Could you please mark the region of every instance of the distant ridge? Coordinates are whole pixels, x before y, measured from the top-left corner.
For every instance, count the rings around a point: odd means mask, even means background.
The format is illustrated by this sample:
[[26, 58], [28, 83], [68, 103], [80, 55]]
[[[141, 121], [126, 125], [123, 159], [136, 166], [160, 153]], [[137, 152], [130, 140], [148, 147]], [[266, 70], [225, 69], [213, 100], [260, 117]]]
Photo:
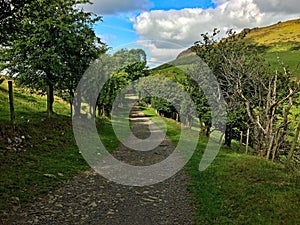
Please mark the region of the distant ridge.
[[[300, 50], [300, 18], [283, 22], [279, 22], [275, 24], [265, 27], [245, 28], [242, 32], [247, 33], [245, 38], [247, 42], [248, 41], [250, 45], [256, 46], [260, 49], [276, 52], [279, 51]], [[183, 57], [188, 56], [192, 53], [192, 46], [179, 54], [176, 59], [179, 59]]]

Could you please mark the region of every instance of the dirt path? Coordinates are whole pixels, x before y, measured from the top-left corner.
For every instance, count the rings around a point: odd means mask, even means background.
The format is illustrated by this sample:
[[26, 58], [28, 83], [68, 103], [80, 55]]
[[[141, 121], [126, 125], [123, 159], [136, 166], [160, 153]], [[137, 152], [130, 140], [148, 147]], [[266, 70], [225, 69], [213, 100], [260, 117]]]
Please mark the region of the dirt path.
[[[139, 187], [132, 187], [120, 185], [107, 180], [101, 176], [92, 171], [88, 171], [79, 175], [34, 204], [28, 207], [20, 209], [15, 215], [10, 217], [10, 221], [7, 221], [3, 224], [36, 224], [55, 225], [60, 224], [64, 225], [68, 224], [72, 225], [77, 224], [85, 225], [89, 224], [94, 225], [156, 225], [160, 224], [177, 225], [185, 225], [192, 224], [193, 212], [194, 210], [190, 203], [192, 198], [186, 188], [187, 177], [182, 170], [171, 178], [163, 182], [151, 186]], [[173, 151], [174, 147], [172, 143], [169, 139], [165, 139], [156, 149], [145, 152], [139, 152], [129, 149], [124, 146], [120, 146], [114, 153], [114, 157], [127, 163], [134, 165], [150, 165], [164, 159]], [[132, 121], [133, 131], [140, 139], [149, 136], [149, 131], [148, 127], [149, 123], [148, 118], [143, 117], [143, 115], [136, 106], [131, 112], [133, 119]]]

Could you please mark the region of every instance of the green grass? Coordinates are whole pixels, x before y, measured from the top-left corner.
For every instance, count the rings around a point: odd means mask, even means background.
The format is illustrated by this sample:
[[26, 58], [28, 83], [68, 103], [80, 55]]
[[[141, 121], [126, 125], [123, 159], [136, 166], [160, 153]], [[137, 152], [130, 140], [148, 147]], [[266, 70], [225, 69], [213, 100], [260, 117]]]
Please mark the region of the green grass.
[[[9, 210], [14, 206], [15, 198], [19, 199], [21, 205], [23, 206], [54, 189], [59, 185], [82, 171], [89, 169], [89, 167], [78, 150], [74, 137], [72, 129], [72, 122], [69, 113], [69, 105], [56, 97], [54, 107], [56, 114], [49, 120], [45, 111], [46, 100], [45, 97], [34, 95], [23, 89], [15, 87], [16, 128], [14, 132], [9, 122], [9, 111], [7, 87], [7, 82], [0, 84], [0, 163], [0, 170], [2, 171], [0, 177], [0, 213], [4, 210]], [[118, 141], [115, 136], [110, 121], [103, 119], [98, 119], [97, 124], [101, 140], [109, 151], [114, 150], [118, 145]], [[22, 143], [16, 147], [17, 151], [13, 149], [8, 150], [7, 147], [13, 147], [8, 142], [8, 138], [12, 140], [16, 137], [21, 138], [23, 135], [25, 139]]]
[[213, 163], [206, 171], [202, 172], [197, 171], [199, 161], [201, 157], [201, 150], [196, 152], [193, 158], [186, 167], [187, 172], [191, 177], [191, 181], [189, 185], [189, 190], [195, 195], [195, 202], [198, 206], [196, 217], [196, 224], [294, 224], [300, 224], [299, 208], [300, 198], [300, 181], [299, 176], [294, 176], [291, 174], [280, 165], [271, 163], [259, 158], [251, 156], [230, 152], [223, 150], [221, 152]]
[[[192, 158], [184, 168], [191, 179], [187, 187], [194, 197], [194, 203], [196, 207], [195, 224], [199, 225], [212, 224], [295, 224], [300, 224], [300, 176], [292, 173], [279, 164], [273, 163], [257, 157], [239, 153], [233, 150], [222, 148], [216, 159], [208, 169], [203, 172], [198, 171], [199, 163], [207, 142], [207, 138], [201, 135], [198, 146]], [[168, 129], [167, 134], [175, 144], [180, 136], [179, 124], [169, 119], [165, 119]], [[153, 109], [144, 110], [144, 112], [154, 117], [155, 113]]]
[[[246, 40], [248, 40], [260, 46], [265, 46], [269, 48], [274, 48], [274, 47], [280, 50], [281, 49], [287, 49], [282, 47], [287, 46], [294, 47], [295, 45], [299, 45], [295, 47], [299, 47], [300, 39], [300, 19], [295, 19], [297, 20], [291, 20], [275, 24], [269, 26], [251, 30], [251, 32], [246, 36]], [[278, 46], [283, 46], [280, 48], [278, 48]]]
[[277, 57], [279, 57], [280, 62], [282, 62], [288, 67], [289, 71], [293, 73], [293, 75], [300, 78], [300, 23], [300, 19], [295, 19], [297, 20], [292, 20], [278, 23], [270, 26], [251, 30], [251, 32], [246, 36], [246, 40], [251, 44], [256, 46], [260, 49], [264, 49], [261, 51], [264, 53], [266, 61], [270, 63], [273, 70], [277, 70], [279, 65]]
[[[14, 105], [16, 121], [17, 124], [24, 124], [30, 121], [34, 121], [41, 120], [47, 117], [46, 108], [46, 96], [44, 95], [30, 94], [29, 90], [23, 89], [24, 88], [19, 88], [14, 85]], [[0, 123], [7, 123], [10, 117], [9, 110], [8, 85], [6, 79], [0, 86], [0, 106], [1, 104], [0, 113]], [[61, 115], [70, 116], [70, 110], [68, 105], [58, 97], [55, 97], [54, 105], [54, 109], [57, 114]]]
[[283, 62], [284, 64], [291, 73], [295, 76], [299, 78], [300, 78], [300, 50], [294, 50], [296, 51], [291, 51], [271, 52], [266, 52], [265, 55], [265, 60], [271, 64], [271, 68], [273, 71], [278, 70], [282, 71], [282, 67], [279, 63]]
[[[77, 149], [71, 128], [71, 123], [70, 118], [62, 116], [51, 119], [45, 119], [44, 122], [30, 122], [27, 126], [23, 125], [17, 125], [17, 132], [13, 133], [12, 130], [7, 136], [11, 137], [25, 135], [25, 139], [22, 150], [18, 151], [1, 149], [0, 159], [1, 163], [0, 168], [3, 172], [0, 177], [1, 187], [0, 208], [1, 210], [9, 208], [11, 205], [13, 196], [19, 198], [22, 205], [32, 201], [41, 194], [45, 194], [54, 189], [58, 185], [81, 171], [89, 169], [87, 165]], [[44, 174], [50, 174], [50, 177]]]
[[169, 66], [156, 69], [154, 69], [151, 71], [151, 75], [156, 76], [163, 76], [163, 77], [171, 80], [176, 81], [176, 79], [182, 79], [186, 77], [186, 74], [182, 65], [178, 66]]

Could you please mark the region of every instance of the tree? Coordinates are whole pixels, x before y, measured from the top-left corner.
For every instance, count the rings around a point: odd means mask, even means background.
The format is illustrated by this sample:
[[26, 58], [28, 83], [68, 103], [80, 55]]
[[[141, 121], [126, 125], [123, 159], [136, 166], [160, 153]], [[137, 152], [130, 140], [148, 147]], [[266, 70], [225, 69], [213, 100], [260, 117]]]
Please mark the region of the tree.
[[[244, 40], [245, 33], [237, 34], [231, 30], [228, 31], [226, 37], [219, 41], [217, 39], [220, 32], [216, 29], [214, 29], [212, 36], [207, 33], [201, 35], [203, 40], [195, 42], [195, 44], [192, 48], [209, 67], [217, 79], [225, 99], [227, 112], [227, 120], [225, 134], [225, 145], [231, 148], [231, 142], [234, 135], [234, 128], [242, 129], [242, 121], [246, 121], [245, 114], [245, 108], [237, 93], [235, 84], [236, 76], [241, 73], [256, 73], [260, 71], [261, 59], [254, 53], [250, 51]], [[207, 112], [200, 111], [200, 115], [205, 115]], [[201, 104], [199, 107], [201, 108], [206, 105]], [[203, 100], [196, 100], [199, 102], [203, 102]], [[199, 92], [195, 87], [194, 91]], [[200, 96], [198, 97], [203, 98], [204, 96]], [[234, 63], [228, 63], [228, 61], [232, 62]]]
[[[242, 130], [245, 126], [252, 128], [252, 140], [253, 146], [260, 155], [273, 160], [279, 155], [280, 151], [287, 147], [287, 137], [289, 126], [289, 117], [290, 111], [294, 103], [294, 96], [299, 90], [300, 81], [292, 80], [292, 76], [284, 66], [282, 66], [282, 71], [278, 70], [274, 72], [270, 72], [263, 62], [262, 57], [245, 43], [244, 39], [245, 35], [244, 31], [239, 36], [230, 31], [228, 37], [218, 42], [213, 38], [219, 33], [215, 30], [212, 37], [207, 34], [203, 35], [204, 42], [197, 42], [194, 48], [198, 55], [202, 57], [206, 63], [210, 66], [217, 78], [224, 94], [227, 105], [228, 117], [225, 141], [230, 145], [232, 129], [235, 127]], [[246, 124], [236, 123], [244, 120]]]
[[88, 0], [39, 0], [29, 2], [12, 14], [16, 18], [20, 16], [24, 19], [17, 22], [17, 33], [5, 48], [2, 48], [1, 61], [5, 62], [3, 68], [8, 69], [10, 75], [16, 77], [19, 84], [34, 88], [41, 89], [47, 93], [47, 110], [49, 117], [53, 113], [54, 91], [55, 88], [66, 88], [70, 90], [74, 88], [79, 78], [92, 59], [96, 58], [103, 49], [101, 42], [92, 29], [92, 25], [102, 19], [75, 6], [80, 3], [88, 3]]
[[[259, 150], [260, 155], [273, 160], [279, 155], [280, 151], [286, 148], [288, 129], [290, 111], [294, 103], [294, 97], [300, 88], [300, 81], [295, 81], [291, 79], [291, 74], [286, 69], [280, 74], [278, 70], [266, 77], [267, 79], [263, 82], [258, 76], [248, 77], [237, 77], [237, 91], [243, 100], [247, 110], [247, 114], [253, 127], [254, 133], [254, 148]], [[255, 89], [256, 93], [251, 96], [246, 92], [248, 88]]]
[[[185, 78], [179, 79], [176, 78], [178, 83], [182, 85], [184, 90], [190, 95], [197, 108], [198, 117], [200, 124], [201, 132], [205, 134], [207, 136], [209, 136], [210, 132], [211, 124], [212, 123], [211, 118], [210, 108], [207, 100], [204, 93], [195, 80], [189, 76], [186, 76]], [[199, 71], [196, 71], [197, 75], [199, 75]]]
[[142, 77], [148, 76], [148, 72], [146, 64], [146, 53], [141, 49], [133, 49], [129, 50], [125, 49], [121, 49], [111, 56], [106, 55], [105, 59], [105, 63], [101, 62], [101, 64], [107, 66], [107, 68], [103, 70], [103, 68], [100, 70], [103, 72], [111, 71], [110, 80], [104, 85], [98, 98], [97, 105], [99, 111], [99, 115], [110, 116], [111, 109], [114, 101], [119, 92], [129, 83]]
[[26, 4], [28, 4], [34, 0], [0, 0], [0, 13], [1, 11], [0, 18], [0, 31], [1, 29], [0, 37], [0, 41], [1, 45], [6, 45], [9, 40], [13, 34], [17, 31], [15, 25], [23, 19], [22, 15], [18, 14], [17, 16], [17, 12], [23, 8]]

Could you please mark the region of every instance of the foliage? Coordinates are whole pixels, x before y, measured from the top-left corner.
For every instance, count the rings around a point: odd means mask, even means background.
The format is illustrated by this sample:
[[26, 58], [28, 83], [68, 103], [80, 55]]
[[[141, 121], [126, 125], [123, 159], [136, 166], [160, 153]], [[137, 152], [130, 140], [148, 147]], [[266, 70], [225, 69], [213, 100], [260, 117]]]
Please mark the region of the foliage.
[[23, 18], [24, 20], [23, 15], [17, 15], [17, 12], [23, 8], [26, 4], [28, 4], [34, 0], [1, 0], [0, 3], [0, 13], [1, 11], [0, 18], [0, 31], [1, 29], [0, 38], [0, 43], [5, 46], [10, 40], [12, 36], [13, 36], [17, 33], [16, 24], [18, 24]]
[[8, 36], [9, 40], [1, 50], [1, 62], [4, 63], [4, 68], [8, 69], [10, 75], [17, 78], [18, 83], [31, 88], [37, 88], [47, 92], [48, 100], [48, 112], [50, 116], [53, 111], [52, 106], [54, 98], [53, 92], [55, 88], [59, 90], [69, 90], [71, 95], [80, 77], [91, 61], [99, 56], [99, 53], [103, 51], [102, 43], [92, 29], [92, 25], [101, 19], [101, 17], [96, 17], [90, 13], [85, 12], [75, 7], [80, 3], [89, 3], [85, 0], [53, 0], [49, 1], [43, 0], [38, 0], [26, 4], [12, 15], [17, 18], [21, 17], [21, 20], [14, 24], [16, 33], [12, 35]]
[[241, 132], [247, 128], [252, 128], [252, 136], [251, 134], [252, 145], [260, 155], [273, 160], [285, 151], [283, 150], [288, 148], [287, 137], [289, 128], [289, 116], [292, 106], [295, 101], [293, 98], [299, 89], [299, 82], [293, 80], [290, 73], [283, 66], [283, 71], [268, 71], [261, 58], [244, 40], [246, 33], [242, 33], [238, 35], [230, 31], [228, 37], [218, 42], [215, 39], [219, 31], [214, 30], [213, 35], [203, 34], [203, 42], [196, 42], [193, 48], [197, 53], [209, 66], [213, 71], [219, 82], [227, 104], [228, 115], [227, 126], [225, 136], [225, 144], [230, 147], [234, 128], [238, 128]]
[[[261, 58], [259, 58], [255, 52], [250, 52], [244, 40], [244, 34], [237, 35], [231, 30], [227, 32], [227, 37], [219, 41], [217, 40], [219, 32], [216, 28], [211, 36], [207, 33], [202, 35], [203, 40], [195, 43], [193, 49], [197, 54], [208, 66], [210, 68], [217, 79], [225, 99], [227, 111], [227, 120], [225, 136], [225, 143], [229, 148], [231, 145], [231, 141], [234, 136], [233, 132], [235, 128], [239, 127], [239, 129], [244, 130], [246, 125], [242, 122], [248, 120], [245, 117], [245, 109], [242, 102], [240, 100], [235, 85], [236, 75], [243, 73], [253, 74], [262, 70], [260, 68], [261, 64]], [[193, 92], [201, 92], [199, 89], [195, 88]], [[203, 116], [206, 112], [201, 112]], [[199, 96], [200, 99], [203, 98], [203, 96]], [[201, 102], [201, 99], [196, 101]]]
[[105, 66], [106, 68], [100, 70], [104, 73], [109, 73], [108, 75], [110, 78], [104, 86], [101, 91], [99, 95], [97, 103], [98, 111], [100, 116], [104, 115], [106, 116], [110, 116], [111, 109], [116, 97], [119, 93], [125, 86], [138, 79], [142, 77], [148, 76], [148, 72], [146, 64], [146, 53], [141, 49], [133, 49], [129, 50], [125, 49], [121, 49], [115, 53], [111, 56], [107, 55], [102, 59], [101, 65]]

